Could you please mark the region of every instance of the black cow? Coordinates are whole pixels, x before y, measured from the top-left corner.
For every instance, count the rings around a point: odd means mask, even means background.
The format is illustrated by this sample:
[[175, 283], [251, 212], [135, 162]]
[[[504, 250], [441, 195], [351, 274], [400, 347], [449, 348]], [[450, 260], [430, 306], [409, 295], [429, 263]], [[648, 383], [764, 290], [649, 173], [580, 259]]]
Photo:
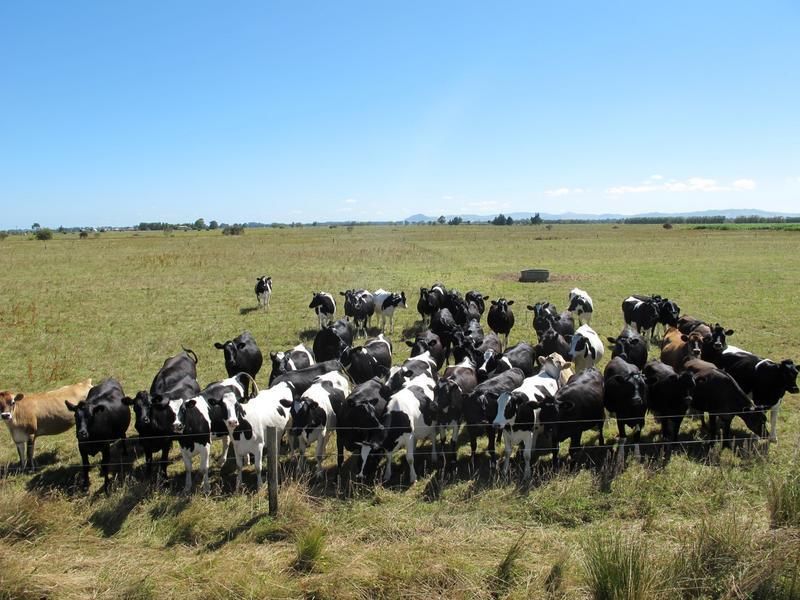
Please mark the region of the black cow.
[[604, 382], [602, 374], [596, 368], [588, 368], [574, 375], [557, 393], [553, 401], [540, 404], [539, 422], [542, 429], [540, 436], [549, 441], [549, 448], [552, 453], [553, 467], [557, 466], [558, 462], [559, 445], [562, 440], [570, 439], [570, 451], [571, 455], [580, 445], [583, 431], [598, 429], [599, 437], [598, 443], [601, 448], [605, 445], [603, 434], [603, 428], [605, 420], [605, 410], [603, 402], [604, 392]]
[[240, 373], [246, 373], [254, 380], [262, 365], [263, 361], [263, 356], [255, 340], [249, 331], [245, 331], [232, 340], [229, 340], [223, 343], [215, 342], [214, 347], [224, 352], [226, 372], [230, 378]]
[[659, 316], [658, 321], [662, 328], [662, 337], [667, 327], [677, 327], [680, 313], [680, 308], [677, 303], [666, 298], [661, 298], [658, 303], [659, 309]]
[[462, 412], [470, 441], [471, 455], [474, 466], [478, 436], [487, 435], [489, 440], [488, 449], [492, 463], [496, 462], [496, 453], [495, 448], [496, 436], [492, 424], [497, 413], [497, 400], [500, 394], [511, 391], [521, 385], [526, 376], [520, 368], [512, 368], [476, 386], [471, 393], [464, 399]]
[[659, 321], [660, 310], [659, 303], [660, 297], [636, 295], [631, 295], [622, 301], [622, 309], [625, 323], [636, 329], [640, 333], [645, 335], [649, 330], [651, 339], [653, 339], [655, 328]]
[[692, 397], [692, 408], [696, 411], [709, 414], [709, 427], [711, 439], [717, 438], [718, 424], [721, 424], [724, 445], [731, 445], [731, 422], [734, 416], [739, 416], [750, 430], [758, 436], [764, 436], [766, 420], [763, 407], [756, 406], [731, 376], [711, 363], [698, 359], [690, 359], [684, 364], [685, 370], [694, 375], [695, 387]]
[[485, 336], [482, 341], [478, 343], [463, 332], [456, 335], [453, 350], [453, 355], [457, 363], [462, 361], [466, 358], [470, 358], [475, 365], [483, 364], [485, 355], [489, 352], [499, 355], [502, 351], [502, 345], [497, 335], [492, 332]]
[[770, 420], [770, 441], [777, 442], [777, 419], [781, 401], [785, 393], [798, 393], [797, 378], [799, 369], [791, 359], [785, 359], [779, 363], [768, 359], [763, 359], [751, 353], [729, 346], [721, 355], [717, 365], [731, 375], [746, 394], [750, 395], [755, 404], [771, 409]]
[[380, 378], [374, 378], [355, 387], [342, 405], [335, 409], [336, 414], [337, 462], [340, 472], [344, 459], [344, 448], [352, 452], [360, 451], [362, 458], [362, 463], [358, 475], [363, 478], [370, 450], [380, 450], [383, 438], [383, 419], [391, 392], [387, 385]]
[[496, 375], [512, 368], [516, 367], [522, 370], [526, 377], [531, 377], [534, 373], [534, 362], [536, 354], [535, 348], [526, 342], [521, 342], [501, 353], [497, 353], [492, 350], [488, 350], [484, 353], [483, 360], [478, 369], [477, 374], [479, 381], [484, 381]]
[[706, 361], [718, 365], [722, 354], [728, 347], [727, 338], [735, 334], [733, 329], [726, 329], [717, 322], [711, 329], [711, 334], [704, 337], [701, 358]]
[[533, 327], [539, 338], [543, 332], [550, 326], [551, 320], [560, 318], [557, 308], [549, 302], [538, 302], [532, 305], [527, 305], [527, 310], [532, 311], [533, 313]]
[[437, 370], [444, 365], [446, 354], [445, 348], [440, 337], [429, 329], [417, 334], [414, 341], [406, 341], [406, 343], [411, 349], [410, 356], [413, 357], [428, 352], [435, 362]]
[[[462, 416], [464, 398], [472, 392], [478, 383], [475, 365], [468, 357], [457, 364], [446, 369], [443, 375], [436, 383], [434, 390], [434, 403], [437, 408], [437, 419], [441, 444], [444, 449], [448, 428], [451, 432], [451, 453], [454, 459], [456, 455], [458, 431]], [[445, 460], [448, 452], [444, 452]]]
[[341, 362], [356, 385], [378, 376], [386, 377], [391, 367], [392, 353], [392, 346], [390, 341], [381, 334], [378, 337], [367, 341], [362, 347], [348, 348], [342, 353]]
[[647, 408], [661, 425], [661, 435], [665, 450], [665, 459], [669, 460], [671, 456], [673, 447], [677, 441], [680, 428], [683, 419], [691, 404], [694, 385], [694, 379], [691, 373], [683, 372], [679, 375], [672, 367], [658, 360], [654, 360], [647, 363], [643, 369], [643, 373], [647, 387]]
[[420, 314], [423, 325], [428, 325], [432, 316], [441, 306], [444, 296], [443, 290], [439, 289], [432, 289], [420, 287], [420, 297], [417, 304], [417, 310]]
[[339, 319], [333, 323], [330, 323], [322, 328], [316, 335], [313, 344], [313, 352], [315, 359], [319, 362], [323, 362], [328, 360], [339, 359], [346, 348], [352, 346], [354, 333], [352, 325], [348, 321], [343, 319]]
[[646, 383], [640, 369], [618, 356], [611, 359], [604, 371], [604, 405], [610, 414], [616, 418], [619, 436], [618, 441], [621, 454], [620, 459], [624, 458], [624, 447], [626, 439], [626, 427], [632, 428], [635, 458], [640, 458], [639, 444], [642, 430], [645, 424], [646, 402]]
[[313, 309], [318, 318], [320, 330], [327, 324], [331, 323], [335, 314], [336, 308], [336, 304], [334, 296], [327, 292], [319, 291], [321, 292], [312, 292], [312, 299], [309, 305], [309, 309]]
[[139, 391], [133, 399], [127, 397], [123, 398], [123, 403], [133, 407], [135, 418], [135, 428], [139, 435], [139, 441], [145, 453], [147, 475], [151, 475], [153, 464], [153, 454], [161, 451], [161, 457], [158, 463], [158, 474], [166, 477], [169, 451], [172, 447], [174, 415], [169, 404], [169, 399], [188, 399], [200, 394], [200, 389], [196, 377], [196, 369], [197, 357], [193, 351], [185, 349], [181, 353], [165, 360], [162, 367], [153, 379], [149, 392]]
[[443, 302], [442, 308], [448, 309], [452, 315], [456, 323], [460, 326], [465, 326], [471, 317], [470, 316], [468, 304], [458, 291], [454, 289], [451, 289], [446, 292]]
[[263, 309], [268, 309], [273, 286], [271, 277], [265, 275], [258, 278], [255, 287], [255, 292], [259, 306]]
[[554, 329], [551, 322], [551, 327], [544, 331], [540, 338], [539, 342], [535, 347], [535, 351], [536, 357], [542, 356], [545, 357], [553, 353], [559, 354], [567, 361], [571, 360], [571, 351], [570, 342], [562, 335]]
[[275, 378], [270, 387], [274, 387], [283, 381], [291, 384], [292, 391], [294, 400], [298, 400], [314, 382], [319, 376], [332, 371], [343, 371], [343, 364], [338, 360], [329, 360], [320, 362], [305, 368], [287, 372]]
[[121, 440], [124, 453], [128, 455], [125, 440], [131, 417], [130, 407], [123, 402], [125, 395], [118, 381], [110, 378], [91, 388], [85, 401], [81, 401], [77, 405], [65, 400], [66, 407], [75, 414], [77, 440], [82, 462], [82, 485], [85, 490], [89, 488], [89, 457], [101, 452], [101, 472], [104, 478], [103, 490], [107, 492], [109, 481], [110, 447], [112, 442]]
[[648, 348], [646, 340], [637, 332], [630, 327], [626, 326], [616, 338], [610, 336], [606, 339], [610, 342], [612, 351], [612, 357], [620, 357], [642, 370], [647, 362], [648, 352]]
[[503, 336], [503, 348], [508, 347], [508, 337], [510, 332], [514, 325], [514, 315], [511, 307], [514, 303], [514, 300], [506, 300], [504, 297], [497, 300], [493, 300], [489, 309], [487, 317], [487, 323], [491, 330], [498, 334]]
[[459, 325], [448, 308], [444, 307], [438, 310], [432, 315], [431, 320], [430, 328], [432, 332], [439, 336], [445, 352], [445, 365], [451, 353], [454, 338], [461, 329]]
[[[471, 317], [479, 320], [485, 311], [485, 301], [489, 299], [489, 297], [482, 294], [476, 290], [471, 290], [466, 293], [464, 298], [468, 306]], [[471, 309], [473, 305], [475, 309]]]
[[272, 365], [269, 381], [270, 386], [276, 377], [290, 371], [308, 367], [316, 363], [313, 355], [310, 350], [303, 345], [299, 344], [293, 348], [284, 352], [271, 352], [270, 357]]

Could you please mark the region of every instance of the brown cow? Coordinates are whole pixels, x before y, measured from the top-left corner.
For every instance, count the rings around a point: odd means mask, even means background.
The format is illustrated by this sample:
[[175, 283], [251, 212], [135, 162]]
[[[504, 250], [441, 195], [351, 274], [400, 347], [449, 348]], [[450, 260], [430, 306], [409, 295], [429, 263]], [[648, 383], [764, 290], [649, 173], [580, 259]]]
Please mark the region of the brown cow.
[[46, 392], [25, 394], [6, 391], [0, 392], [0, 415], [8, 427], [12, 438], [16, 445], [20, 460], [20, 468], [25, 468], [26, 464], [35, 469], [34, 449], [37, 436], [61, 434], [76, 425], [74, 415], [66, 408], [65, 400], [77, 403], [85, 400], [92, 385], [92, 379], [87, 380]]
[[661, 361], [670, 366], [677, 372], [683, 371], [685, 361], [692, 358], [698, 358], [701, 356], [705, 339], [711, 337], [711, 330], [705, 325], [700, 325], [687, 335], [680, 332], [679, 328], [668, 326], [663, 338], [661, 348]]

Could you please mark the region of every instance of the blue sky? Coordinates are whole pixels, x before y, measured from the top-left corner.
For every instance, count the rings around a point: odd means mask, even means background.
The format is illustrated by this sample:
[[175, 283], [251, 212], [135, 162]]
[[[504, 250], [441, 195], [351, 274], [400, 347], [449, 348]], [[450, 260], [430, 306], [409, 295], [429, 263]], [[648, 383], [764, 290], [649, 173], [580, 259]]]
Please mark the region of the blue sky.
[[620, 213], [747, 207], [800, 213], [800, 2], [782, 2], [235, 2], [25, 2], [11, 0], [0, 4], [0, 228], [94, 224], [124, 225], [147, 221], [284, 221], [401, 219], [412, 214], [498, 213], [518, 211]]

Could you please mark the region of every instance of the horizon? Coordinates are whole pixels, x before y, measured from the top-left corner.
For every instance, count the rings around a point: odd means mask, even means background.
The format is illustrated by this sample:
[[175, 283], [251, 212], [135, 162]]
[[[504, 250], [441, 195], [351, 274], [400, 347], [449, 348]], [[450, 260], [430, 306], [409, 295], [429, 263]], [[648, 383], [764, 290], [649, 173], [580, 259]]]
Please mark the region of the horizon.
[[141, 222], [300, 222], [401, 221], [414, 214], [436, 215], [533, 213], [636, 214], [742, 209], [800, 213], [800, 115], [794, 106], [800, 87], [794, 72], [800, 60], [800, 6], [790, 2], [732, 6], [727, 3], [566, 7], [513, 2], [499, 7], [467, 2], [392, 6], [359, 2], [306, 6], [246, 2], [229, 8], [201, 2], [107, 4], [90, 0], [76, 5], [50, 2], [0, 5], [0, 45], [5, 93], [0, 125], [5, 144], [0, 145], [0, 229], [29, 229], [35, 221], [46, 227], [134, 226]]

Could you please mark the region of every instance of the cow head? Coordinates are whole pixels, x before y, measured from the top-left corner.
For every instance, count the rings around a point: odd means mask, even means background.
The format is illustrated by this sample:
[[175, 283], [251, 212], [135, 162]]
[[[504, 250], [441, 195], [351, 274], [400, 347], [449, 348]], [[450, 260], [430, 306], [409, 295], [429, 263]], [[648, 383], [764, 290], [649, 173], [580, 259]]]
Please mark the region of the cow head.
[[686, 352], [688, 357], [700, 359], [704, 343], [704, 336], [695, 330], [688, 335], [684, 334], [681, 335], [681, 339], [687, 346]]
[[514, 424], [520, 405], [528, 400], [527, 395], [514, 391], [501, 393], [497, 398], [497, 411], [492, 425], [495, 430], [501, 430]]
[[574, 360], [577, 356], [586, 359], [591, 358], [591, 360], [596, 360], [597, 356], [597, 352], [593, 346], [586, 337], [580, 334], [576, 334], [572, 338], [571, 359]]
[[508, 300], [504, 298], [500, 298], [497, 300], [492, 300], [491, 303], [492, 307], [497, 311], [504, 313], [509, 312], [509, 307], [513, 305], [515, 301], [513, 300]]
[[434, 389], [434, 400], [438, 410], [438, 422], [445, 423], [457, 418], [461, 411], [463, 395], [460, 387], [455, 380], [447, 378], [442, 378], [437, 381]]
[[563, 357], [559, 354], [554, 352], [545, 357], [540, 355], [537, 360], [541, 372], [546, 373], [548, 377], [550, 377], [560, 382], [561, 380], [561, 372], [572, 368], [572, 363], [565, 361]]
[[670, 326], [677, 327], [680, 311], [680, 307], [674, 302], [664, 297], [658, 304], [659, 312], [659, 322]]
[[20, 393], [15, 396], [10, 392], [4, 391], [0, 393], [0, 419], [7, 421], [11, 421], [13, 417], [13, 414], [16, 404], [24, 398], [24, 394]]
[[101, 404], [93, 405], [89, 405], [86, 401], [82, 401], [75, 405], [69, 401], [65, 401], [65, 405], [70, 411], [74, 413], [76, 425], [76, 435], [79, 441], [86, 441], [90, 436], [90, 428], [96, 416], [106, 410], [105, 406]]
[[169, 406], [172, 411], [174, 416], [172, 426], [173, 430], [177, 433], [182, 433], [185, 427], [185, 415], [187, 408], [195, 406], [196, 402], [196, 399], [185, 400], [181, 399], [170, 399], [168, 402]]
[[767, 433], [766, 430], [766, 425], [767, 419], [765, 411], [767, 407], [759, 406], [748, 406], [745, 410], [738, 414], [742, 419], [748, 428], [759, 437], [765, 437]]
[[780, 372], [787, 392], [792, 393], [797, 393], [800, 391], [797, 384], [798, 368], [791, 359], [785, 359], [780, 364]]
[[639, 409], [644, 407], [646, 388], [646, 383], [643, 375], [637, 370], [623, 375], [621, 374], [612, 376], [605, 385], [616, 387], [618, 394], [624, 398], [631, 408]]
[[473, 303], [479, 315], [483, 314], [485, 310], [485, 301], [489, 299], [489, 296], [485, 296], [476, 290], [469, 290], [465, 295], [465, 301], [468, 303]]
[[239, 418], [244, 417], [245, 413], [244, 409], [239, 402], [235, 393], [231, 391], [225, 391], [220, 399], [213, 397], [209, 397], [207, 401], [209, 405], [219, 407], [223, 409], [225, 414], [223, 418], [225, 422], [226, 427], [231, 431], [239, 426]]
[[139, 391], [133, 399], [126, 397], [122, 400], [125, 405], [133, 407], [135, 418], [135, 427], [137, 431], [150, 425], [152, 417], [152, 411], [153, 405], [148, 391]]
[[712, 329], [711, 334], [711, 338], [707, 342], [710, 348], [711, 348], [716, 352], [721, 352], [727, 348], [726, 338], [734, 334], [734, 330], [730, 329], [726, 330], [717, 322]]

